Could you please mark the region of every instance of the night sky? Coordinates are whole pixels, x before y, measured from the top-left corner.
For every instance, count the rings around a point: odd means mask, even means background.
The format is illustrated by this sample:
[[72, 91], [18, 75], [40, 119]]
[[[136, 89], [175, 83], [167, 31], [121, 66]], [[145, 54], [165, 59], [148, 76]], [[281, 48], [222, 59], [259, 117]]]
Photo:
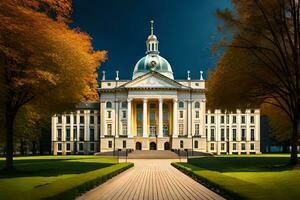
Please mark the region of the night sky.
[[154, 19], [154, 33], [158, 38], [160, 55], [168, 60], [172, 67], [175, 79], [186, 79], [186, 70], [190, 70], [192, 79], [199, 79], [199, 71], [203, 70], [206, 77], [208, 68], [214, 68], [218, 57], [211, 54], [211, 45], [216, 42], [220, 36], [215, 29], [219, 22], [214, 15], [216, 9], [232, 8], [229, 0], [189, 0], [185, 1], [175, 0], [83, 0], [73, 0], [73, 22], [72, 26], [79, 26], [81, 30], [90, 34], [93, 39], [93, 43], [94, 49], [99, 50], [103, 49], [108, 51], [108, 60], [102, 65], [100, 72], [104, 69], [107, 73], [107, 79], [114, 79], [116, 70], [120, 70], [120, 79], [131, 79], [134, 66], [139, 59], [145, 55], [146, 47], [145, 42], [150, 32], [149, 20]]

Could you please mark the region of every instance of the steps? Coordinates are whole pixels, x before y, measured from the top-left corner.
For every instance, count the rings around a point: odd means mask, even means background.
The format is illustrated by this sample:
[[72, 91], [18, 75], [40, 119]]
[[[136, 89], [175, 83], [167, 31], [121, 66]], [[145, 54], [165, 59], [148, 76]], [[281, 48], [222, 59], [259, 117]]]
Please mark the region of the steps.
[[177, 154], [171, 151], [165, 150], [138, 150], [133, 152], [129, 154], [128, 155], [128, 159], [177, 159], [179, 158]]

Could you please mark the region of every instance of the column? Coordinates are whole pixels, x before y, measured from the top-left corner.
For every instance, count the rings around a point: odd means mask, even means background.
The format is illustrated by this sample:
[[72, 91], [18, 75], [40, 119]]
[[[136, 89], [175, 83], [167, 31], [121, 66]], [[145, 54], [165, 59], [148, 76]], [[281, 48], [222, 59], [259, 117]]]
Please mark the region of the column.
[[117, 139], [119, 136], [119, 101], [117, 100], [115, 100], [115, 135]]
[[143, 103], [143, 137], [148, 137], [148, 131], [147, 116], [147, 100], [148, 99], [144, 98]]
[[127, 99], [127, 103], [128, 103], [127, 107], [128, 111], [126, 112], [128, 112], [127, 121], [127, 134], [128, 138], [132, 138], [133, 136], [132, 137], [131, 126], [131, 105], [132, 99]]
[[192, 125], [191, 121], [192, 123], [191, 114], [191, 105], [192, 101], [190, 100], [187, 101], [188, 105], [188, 109], [187, 116], [188, 114], [187, 119], [187, 136], [190, 137], [192, 136], [192, 131], [191, 127]]
[[159, 101], [159, 128], [158, 137], [163, 137], [163, 99], [160, 98]]
[[178, 99], [176, 98], [174, 99], [173, 100], [173, 138], [177, 138], [178, 136], [177, 120], [178, 110], [177, 112], [178, 104]]

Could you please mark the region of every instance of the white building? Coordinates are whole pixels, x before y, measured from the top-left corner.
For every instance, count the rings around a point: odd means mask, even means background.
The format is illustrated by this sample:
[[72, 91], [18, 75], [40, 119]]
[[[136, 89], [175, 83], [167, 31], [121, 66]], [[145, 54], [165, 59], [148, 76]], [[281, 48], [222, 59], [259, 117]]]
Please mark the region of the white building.
[[100, 102], [94, 103], [80, 104], [77, 112], [60, 116], [52, 116], [52, 146], [54, 154], [80, 153], [85, 154], [101, 151], [112, 151], [116, 149], [153, 150], [180, 149], [190, 149], [203, 152], [238, 154], [245, 153], [260, 153], [260, 111], [256, 109], [242, 111], [238, 109], [234, 112], [223, 114], [219, 109], [212, 112], [206, 109], [205, 84], [201, 70], [199, 80], [191, 80], [189, 71], [186, 80], [174, 80], [172, 68], [168, 61], [159, 55], [157, 38], [153, 33], [153, 21], [151, 27], [151, 33], [146, 42], [147, 50], [146, 55], [137, 62], [134, 68], [132, 80], [119, 80], [118, 71], [115, 80], [106, 80], [104, 72], [99, 90]]

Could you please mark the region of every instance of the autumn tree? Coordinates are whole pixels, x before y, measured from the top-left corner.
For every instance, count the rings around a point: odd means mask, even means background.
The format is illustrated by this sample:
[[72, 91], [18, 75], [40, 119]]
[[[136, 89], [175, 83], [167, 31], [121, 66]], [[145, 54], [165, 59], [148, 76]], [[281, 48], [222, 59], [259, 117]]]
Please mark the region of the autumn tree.
[[224, 53], [218, 62], [216, 69], [210, 76], [208, 86], [208, 100], [213, 106], [222, 107], [231, 107], [235, 106], [248, 107], [253, 107], [268, 104], [279, 111], [284, 114], [289, 123], [290, 130], [291, 150], [290, 164], [297, 164], [297, 147], [299, 139], [300, 101], [300, 34], [299, 5], [298, 0], [232, 0], [234, 10], [218, 10], [216, 13], [217, 17], [222, 20], [222, 25], [218, 27], [220, 31], [224, 33], [224, 37], [221, 42], [217, 45], [217, 48], [225, 48]]
[[78, 29], [72, 29], [67, 25], [70, 21], [71, 5], [71, 0], [2, 0], [0, 3], [0, 107], [4, 114], [3, 119], [6, 142], [6, 162], [5, 169], [9, 170], [13, 169], [13, 141], [16, 116], [20, 113], [22, 108], [29, 106], [53, 113], [71, 108], [74, 103], [86, 100], [94, 99], [97, 97], [96, 86], [96, 72], [98, 65], [106, 59], [106, 51], [94, 51], [91, 44], [91, 39], [88, 34], [82, 32]]

